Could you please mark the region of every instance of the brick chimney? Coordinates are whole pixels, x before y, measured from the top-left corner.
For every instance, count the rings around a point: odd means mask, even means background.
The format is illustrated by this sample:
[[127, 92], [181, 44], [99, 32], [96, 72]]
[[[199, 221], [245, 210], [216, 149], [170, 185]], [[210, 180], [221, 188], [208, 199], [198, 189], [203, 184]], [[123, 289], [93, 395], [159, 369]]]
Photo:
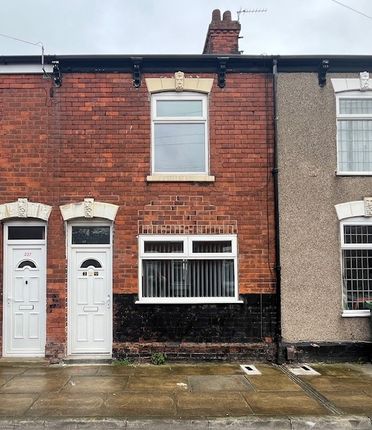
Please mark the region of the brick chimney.
[[237, 21], [232, 21], [230, 11], [224, 11], [223, 18], [221, 21], [221, 13], [219, 9], [215, 9], [212, 13], [212, 20], [209, 26], [204, 47], [203, 54], [239, 54], [238, 40], [241, 27], [240, 23]]

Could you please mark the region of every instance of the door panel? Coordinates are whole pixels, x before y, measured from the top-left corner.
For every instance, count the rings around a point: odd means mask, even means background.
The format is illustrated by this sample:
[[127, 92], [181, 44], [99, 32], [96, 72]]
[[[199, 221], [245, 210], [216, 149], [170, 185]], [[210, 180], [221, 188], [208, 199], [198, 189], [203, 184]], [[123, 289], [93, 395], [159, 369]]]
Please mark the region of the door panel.
[[110, 304], [111, 292], [111, 284], [110, 280], [111, 272], [111, 267], [107, 266], [111, 263], [109, 249], [93, 249], [75, 248], [71, 250], [70, 283], [69, 291], [70, 297], [69, 303], [70, 307], [69, 311], [70, 315], [69, 322], [69, 336], [72, 354], [107, 354], [111, 353], [111, 308]]
[[5, 308], [4, 317], [5, 349], [5, 355], [12, 356], [43, 356], [45, 352], [45, 308], [46, 302], [45, 293], [45, 245], [28, 245], [8, 245], [6, 249], [7, 272], [4, 304]]

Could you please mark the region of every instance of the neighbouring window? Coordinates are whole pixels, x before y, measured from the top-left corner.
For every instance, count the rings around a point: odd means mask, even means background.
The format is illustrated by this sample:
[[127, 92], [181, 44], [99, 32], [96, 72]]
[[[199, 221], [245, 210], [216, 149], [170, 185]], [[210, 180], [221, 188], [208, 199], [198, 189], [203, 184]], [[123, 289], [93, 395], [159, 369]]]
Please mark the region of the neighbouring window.
[[360, 223], [344, 221], [341, 225], [342, 265], [343, 297], [345, 310], [354, 311], [366, 309], [365, 304], [366, 301], [372, 301], [372, 223], [366, 223], [362, 221]]
[[152, 173], [171, 174], [193, 174], [208, 173], [208, 149], [207, 96], [202, 94], [181, 92], [183, 93], [169, 93], [153, 94], [152, 99]]
[[204, 236], [188, 235], [180, 236], [166, 235], [162, 236], [146, 235], [141, 235], [139, 239], [140, 253], [140, 302], [184, 303], [233, 302], [238, 300], [237, 271], [237, 241], [235, 235]]
[[354, 91], [337, 95], [337, 139], [338, 173], [353, 174], [372, 174], [372, 96], [370, 92], [365, 93]]

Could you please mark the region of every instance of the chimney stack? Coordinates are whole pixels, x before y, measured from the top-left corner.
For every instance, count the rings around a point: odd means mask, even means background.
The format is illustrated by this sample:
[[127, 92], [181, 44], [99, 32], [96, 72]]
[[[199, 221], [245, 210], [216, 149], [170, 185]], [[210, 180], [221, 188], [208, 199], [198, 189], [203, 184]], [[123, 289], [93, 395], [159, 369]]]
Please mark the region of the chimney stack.
[[240, 23], [237, 21], [232, 21], [230, 11], [224, 11], [223, 18], [221, 21], [221, 13], [219, 9], [215, 9], [212, 13], [212, 20], [209, 26], [204, 47], [203, 54], [239, 54], [238, 40], [241, 27]]

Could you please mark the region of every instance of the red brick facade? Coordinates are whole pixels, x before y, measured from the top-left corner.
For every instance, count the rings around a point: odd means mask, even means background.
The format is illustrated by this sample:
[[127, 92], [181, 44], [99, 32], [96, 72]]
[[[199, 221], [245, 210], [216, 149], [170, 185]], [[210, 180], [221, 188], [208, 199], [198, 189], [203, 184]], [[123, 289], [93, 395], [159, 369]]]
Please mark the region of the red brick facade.
[[272, 78], [263, 74], [232, 74], [228, 76], [228, 85], [222, 90], [215, 83], [209, 98], [209, 118], [210, 174], [215, 176], [215, 183], [148, 183], [145, 177], [150, 174], [151, 120], [149, 95], [145, 84], [137, 89], [132, 86], [132, 75], [116, 73], [65, 73], [62, 88], [54, 88], [51, 81], [39, 75], [0, 75], [1, 157], [2, 174], [0, 204], [24, 198], [54, 206], [48, 224], [47, 263], [47, 346], [52, 354], [63, 353], [66, 337], [66, 254], [65, 231], [59, 206], [91, 197], [98, 201], [116, 204], [120, 207], [114, 225], [113, 289], [116, 294], [138, 293], [138, 253], [137, 234], [145, 232], [210, 233], [238, 233], [240, 294], [274, 293], [274, 234], [272, 164], [273, 140], [272, 119]]

